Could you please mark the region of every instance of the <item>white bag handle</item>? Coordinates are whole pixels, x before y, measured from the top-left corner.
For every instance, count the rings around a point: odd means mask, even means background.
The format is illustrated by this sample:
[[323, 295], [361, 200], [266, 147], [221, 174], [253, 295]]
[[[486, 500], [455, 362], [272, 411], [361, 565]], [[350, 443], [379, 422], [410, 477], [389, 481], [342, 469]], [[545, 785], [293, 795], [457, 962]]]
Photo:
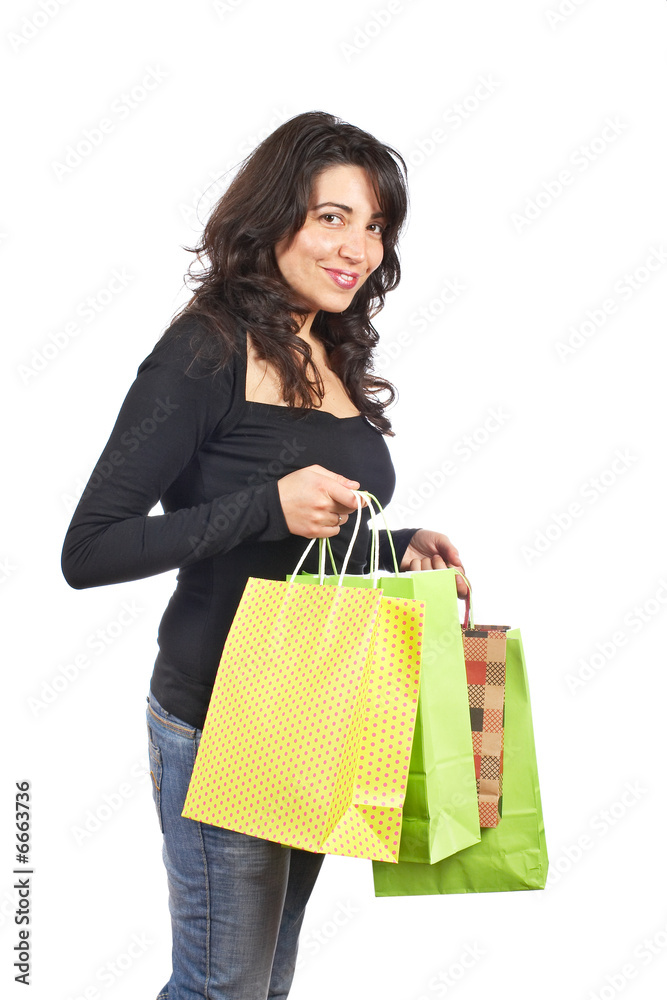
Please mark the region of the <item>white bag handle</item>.
[[[362, 491], [366, 497], [371, 511], [372, 528], [371, 551], [371, 576], [378, 577], [380, 573], [379, 564], [379, 529], [376, 529], [374, 518], [375, 513], [370, 502], [372, 500], [377, 506], [379, 512], [382, 516], [387, 537], [389, 541], [394, 567], [395, 575], [398, 576], [400, 572], [398, 565], [393, 539], [387, 521], [385, 512], [378, 500], [374, 495], [366, 491]], [[383, 575], [391, 575], [389, 571], [382, 570]]]
[[[373, 587], [377, 588], [380, 574], [379, 563], [379, 529], [377, 525], [376, 516], [372, 501], [377, 505], [379, 512], [382, 516], [389, 541], [394, 564], [395, 574], [399, 574], [399, 570], [393, 540], [387, 522], [384, 510], [375, 496], [367, 491], [359, 490], [352, 490], [357, 500], [357, 514], [355, 526], [352, 535], [340, 572], [337, 586], [342, 587], [346, 570], [359, 530], [361, 522], [361, 497], [365, 498], [369, 509], [371, 524], [371, 544], [370, 573], [373, 583]], [[319, 583], [323, 585], [325, 572], [326, 549], [324, 543], [324, 539], [320, 538], [319, 575]], [[289, 583], [293, 582], [314, 543], [318, 538], [312, 538], [301, 557], [291, 577]], [[328, 537], [326, 542], [330, 552], [335, 572], [335, 566]]]
[[[353, 532], [343, 564], [341, 568], [340, 577], [337, 586], [342, 586], [342, 582], [352, 550], [357, 537], [361, 521], [361, 501], [362, 491], [351, 491], [355, 494], [357, 501], [357, 516], [355, 526]], [[319, 538], [313, 537], [308, 544], [297, 565], [290, 579], [289, 584], [293, 582], [312, 547]], [[322, 543], [320, 546], [320, 563], [319, 568], [320, 582], [323, 582], [324, 574], [325, 552], [325, 547]]]

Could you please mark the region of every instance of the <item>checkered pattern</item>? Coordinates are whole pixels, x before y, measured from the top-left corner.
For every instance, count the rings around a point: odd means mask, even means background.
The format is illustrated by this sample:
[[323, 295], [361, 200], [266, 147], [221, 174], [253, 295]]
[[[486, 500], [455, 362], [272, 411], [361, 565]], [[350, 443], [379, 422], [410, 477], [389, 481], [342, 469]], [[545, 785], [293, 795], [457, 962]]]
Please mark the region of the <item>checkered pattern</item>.
[[481, 827], [497, 827], [502, 810], [502, 782], [506, 631], [512, 626], [479, 626], [467, 629], [462, 626], [462, 634], [467, 677], [473, 748]]

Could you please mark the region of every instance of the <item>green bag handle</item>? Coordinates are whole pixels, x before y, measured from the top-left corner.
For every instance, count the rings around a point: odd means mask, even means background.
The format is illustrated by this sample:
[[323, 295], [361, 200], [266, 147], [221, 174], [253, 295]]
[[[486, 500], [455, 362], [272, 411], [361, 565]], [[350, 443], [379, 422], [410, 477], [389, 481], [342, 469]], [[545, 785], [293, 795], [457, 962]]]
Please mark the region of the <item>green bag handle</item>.
[[[323, 586], [326, 573], [325, 567], [326, 563], [326, 553], [328, 552], [334, 575], [338, 574], [337, 573], [336, 563], [328, 535], [326, 538], [319, 538], [319, 553], [318, 557], [319, 573], [319, 584]], [[326, 540], [326, 549], [324, 544]]]
[[[388, 526], [385, 512], [377, 498], [367, 491], [360, 491], [367, 499], [375, 502], [383, 519], [393, 558], [395, 576], [399, 575], [399, 571], [395, 549], [391, 532]], [[456, 574], [461, 575], [469, 588], [465, 598], [464, 628], [474, 628], [472, 607], [471, 586], [466, 576], [459, 570], [455, 570]], [[373, 585], [377, 587], [377, 576], [379, 576], [379, 538], [377, 530], [372, 533], [371, 548], [371, 574], [377, 574]], [[371, 519], [374, 525], [375, 512], [369, 501], [369, 506], [371, 513]]]
[[[379, 578], [379, 532], [376, 521], [376, 512], [373, 507], [374, 502], [382, 517], [389, 542], [396, 576], [400, 575], [393, 539], [387, 521], [385, 512], [377, 497], [367, 491], [353, 490], [357, 500], [357, 516], [355, 526], [341, 570], [337, 586], [342, 587], [345, 572], [361, 523], [361, 507], [360, 498], [365, 496], [369, 508], [371, 523], [371, 545], [370, 562], [373, 587], [377, 589]], [[326, 551], [328, 551], [335, 576], [337, 569], [329, 537], [311, 539], [300, 559], [288, 583], [293, 582], [315, 541], [319, 540], [319, 583], [323, 585], [325, 573]], [[470, 582], [460, 570], [455, 570], [456, 574], [461, 575], [467, 585], [468, 589], [465, 599], [464, 628], [474, 628], [471, 588]]]
[[[330, 541], [330, 539], [327, 535], [326, 544], [331, 563], [333, 569], [334, 575], [337, 575], [337, 570], [335, 560]], [[321, 547], [324, 540], [320, 539], [320, 545]]]
[[374, 587], [377, 586], [377, 579], [380, 573], [379, 566], [379, 529], [377, 529], [375, 519], [375, 513], [371, 501], [377, 505], [378, 511], [382, 516], [386, 533], [389, 541], [394, 567], [395, 575], [398, 576], [400, 572], [392, 536], [387, 521], [385, 512], [379, 501], [374, 495], [367, 491], [360, 491], [367, 499], [371, 517], [372, 531], [370, 561], [371, 574], [374, 578]]

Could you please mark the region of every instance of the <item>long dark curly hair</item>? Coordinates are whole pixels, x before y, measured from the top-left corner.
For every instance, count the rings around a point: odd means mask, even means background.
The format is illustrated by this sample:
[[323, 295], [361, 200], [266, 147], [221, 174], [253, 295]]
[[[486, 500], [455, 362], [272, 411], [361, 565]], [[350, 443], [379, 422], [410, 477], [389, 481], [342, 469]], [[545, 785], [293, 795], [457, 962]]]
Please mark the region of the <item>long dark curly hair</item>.
[[[315, 176], [329, 167], [345, 163], [365, 168], [387, 222], [382, 235], [383, 259], [355, 295], [349, 307], [340, 313], [317, 311], [310, 332], [324, 344], [330, 368], [337, 374], [358, 411], [384, 434], [394, 435], [384, 411], [396, 398], [395, 386], [372, 372], [372, 359], [379, 335], [370, 320], [383, 308], [386, 293], [399, 285], [400, 271], [397, 244], [408, 211], [407, 168], [402, 155], [370, 134], [325, 112], [301, 113], [282, 124], [250, 153], [213, 209], [197, 246], [183, 248], [196, 254], [185, 279], [198, 285], [188, 303], [172, 318], [171, 324], [186, 314], [198, 316], [206, 333], [196, 339], [196, 355], [212, 362], [214, 367], [225, 364], [237, 346], [234, 330], [240, 325], [248, 331], [258, 356], [278, 372], [286, 405], [308, 409], [314, 405], [313, 395], [321, 402], [325, 390], [308, 344], [296, 334], [311, 309], [288, 284], [278, 268], [274, 248], [279, 241], [292, 238], [306, 221]], [[196, 275], [193, 269], [201, 264], [203, 269]]]

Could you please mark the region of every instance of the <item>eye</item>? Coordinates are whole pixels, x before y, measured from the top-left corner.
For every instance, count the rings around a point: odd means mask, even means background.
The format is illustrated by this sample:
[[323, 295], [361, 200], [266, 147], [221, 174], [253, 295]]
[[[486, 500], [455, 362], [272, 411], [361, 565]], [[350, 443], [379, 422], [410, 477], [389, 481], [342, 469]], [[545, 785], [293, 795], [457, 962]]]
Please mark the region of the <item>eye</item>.
[[386, 227], [384, 225], [377, 223], [373, 223], [369, 228], [375, 227], [378, 235], [382, 235], [383, 234]]
[[338, 219], [342, 221], [340, 216], [333, 213], [327, 213], [320, 216], [320, 219], [329, 220], [331, 220]]

